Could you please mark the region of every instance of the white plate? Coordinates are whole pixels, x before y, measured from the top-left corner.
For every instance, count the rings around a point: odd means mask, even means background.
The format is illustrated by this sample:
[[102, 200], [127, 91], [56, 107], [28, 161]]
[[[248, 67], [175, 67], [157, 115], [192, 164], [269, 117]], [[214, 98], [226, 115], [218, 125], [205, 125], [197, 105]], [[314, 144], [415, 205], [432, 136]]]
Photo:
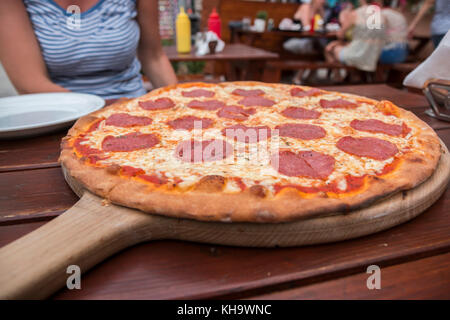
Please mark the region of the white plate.
[[4, 139], [15, 138], [19, 138], [46, 133], [67, 127], [74, 123], [75, 120], [94, 111], [98, 110], [104, 106], [105, 102], [102, 98], [94, 95], [77, 93], [41, 93], [16, 96], [12, 97], [0, 98], [0, 138]]

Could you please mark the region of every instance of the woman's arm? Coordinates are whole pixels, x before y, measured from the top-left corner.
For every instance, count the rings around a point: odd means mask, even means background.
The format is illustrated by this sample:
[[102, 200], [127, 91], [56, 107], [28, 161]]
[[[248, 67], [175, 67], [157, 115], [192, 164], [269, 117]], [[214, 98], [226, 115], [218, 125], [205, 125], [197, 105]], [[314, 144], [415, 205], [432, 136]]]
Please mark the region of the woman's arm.
[[311, 4], [307, 3], [303, 3], [305, 4], [301, 4], [294, 16], [295, 19], [301, 21], [303, 27], [307, 26], [311, 24], [312, 14], [312, 8]]
[[0, 59], [12, 83], [20, 94], [30, 93], [70, 91], [58, 85], [57, 85], [50, 80], [39, 46], [30, 22], [24, 5], [22, 1], [14, 0], [0, 0]]
[[340, 39], [344, 39], [345, 37], [345, 33], [355, 24], [356, 20], [356, 12], [350, 8], [345, 8], [347, 9], [342, 10], [339, 15], [339, 21], [341, 25], [341, 27], [337, 33], [337, 37]]
[[419, 11], [415, 18], [413, 20], [408, 28], [408, 35], [412, 37], [413, 33], [419, 22], [434, 3], [436, 1], [434, 0], [425, 0], [425, 1]]
[[154, 87], [159, 87], [178, 83], [177, 79], [171, 64], [163, 50], [159, 33], [159, 29], [158, 0], [138, 0], [138, 22], [140, 26], [141, 35], [139, 44], [138, 53], [144, 73], [150, 80]]

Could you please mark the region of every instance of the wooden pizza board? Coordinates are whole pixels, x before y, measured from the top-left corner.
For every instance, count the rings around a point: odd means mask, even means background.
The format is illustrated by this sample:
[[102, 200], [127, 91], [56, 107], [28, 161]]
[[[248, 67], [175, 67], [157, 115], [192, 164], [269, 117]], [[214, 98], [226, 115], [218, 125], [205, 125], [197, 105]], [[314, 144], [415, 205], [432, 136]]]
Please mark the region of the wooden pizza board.
[[115, 253], [132, 245], [145, 241], [160, 239], [173, 239], [226, 245], [255, 247], [296, 246], [340, 241], [370, 234], [398, 225], [415, 217], [433, 204], [445, 190], [450, 179], [450, 155], [445, 145], [441, 142], [443, 151], [440, 161], [433, 175], [422, 184], [411, 190], [398, 193], [369, 207], [344, 214], [340, 213], [293, 222], [272, 224], [204, 222], [186, 219], [178, 219], [144, 213], [137, 210], [106, 203], [100, 198], [85, 190], [63, 169], [66, 180], [81, 199], [71, 208], [61, 215], [34, 231], [0, 249], [0, 299], [28, 298], [27, 299], [45, 298], [64, 286], [69, 275], [66, 271], [69, 265], [78, 265], [83, 272]]

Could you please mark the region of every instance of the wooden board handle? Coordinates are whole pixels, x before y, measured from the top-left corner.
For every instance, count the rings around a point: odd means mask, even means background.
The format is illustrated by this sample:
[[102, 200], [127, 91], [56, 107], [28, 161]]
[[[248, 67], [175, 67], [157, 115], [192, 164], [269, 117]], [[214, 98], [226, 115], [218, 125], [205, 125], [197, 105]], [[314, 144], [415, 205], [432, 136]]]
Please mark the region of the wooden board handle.
[[81, 199], [71, 208], [63, 214], [34, 231], [0, 249], [0, 299], [37, 299], [47, 297], [66, 284], [67, 278], [71, 275], [66, 272], [69, 265], [78, 265], [82, 273], [109, 256], [129, 246], [145, 240], [161, 238], [166, 231], [162, 225], [158, 225], [158, 217], [142, 213], [115, 205], [103, 206], [100, 198], [86, 191]]

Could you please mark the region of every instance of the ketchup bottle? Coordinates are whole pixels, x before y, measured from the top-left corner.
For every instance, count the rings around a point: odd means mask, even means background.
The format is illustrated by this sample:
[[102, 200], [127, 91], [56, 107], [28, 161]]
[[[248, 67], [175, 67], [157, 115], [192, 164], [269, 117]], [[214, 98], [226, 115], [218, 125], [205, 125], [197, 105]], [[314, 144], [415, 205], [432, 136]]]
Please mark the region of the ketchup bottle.
[[314, 33], [315, 29], [315, 24], [316, 16], [314, 15], [311, 20], [311, 22], [310, 33]]
[[221, 21], [219, 16], [214, 7], [213, 10], [210, 15], [208, 19], [208, 30], [214, 32], [220, 39], [221, 37]]

